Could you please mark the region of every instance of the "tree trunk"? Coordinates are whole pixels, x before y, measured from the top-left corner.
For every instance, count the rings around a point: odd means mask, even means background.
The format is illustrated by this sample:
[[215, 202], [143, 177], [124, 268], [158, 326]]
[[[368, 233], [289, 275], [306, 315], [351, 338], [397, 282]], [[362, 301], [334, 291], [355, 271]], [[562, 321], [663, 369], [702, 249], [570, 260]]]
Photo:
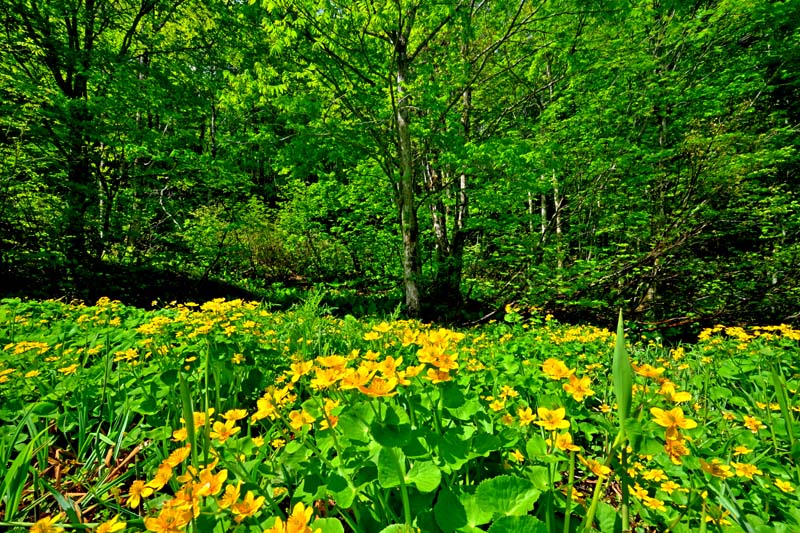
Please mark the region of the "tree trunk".
[[407, 36], [398, 30], [395, 42], [395, 52], [397, 64], [396, 88], [397, 92], [396, 123], [398, 142], [398, 155], [400, 170], [397, 185], [396, 196], [399, 213], [403, 246], [402, 258], [406, 311], [412, 317], [419, 316], [421, 303], [420, 299], [419, 280], [421, 271], [419, 256], [419, 233], [414, 191], [415, 174], [413, 163], [413, 148], [411, 138], [408, 96], [405, 92], [405, 84], [408, 76], [409, 60], [407, 53]]

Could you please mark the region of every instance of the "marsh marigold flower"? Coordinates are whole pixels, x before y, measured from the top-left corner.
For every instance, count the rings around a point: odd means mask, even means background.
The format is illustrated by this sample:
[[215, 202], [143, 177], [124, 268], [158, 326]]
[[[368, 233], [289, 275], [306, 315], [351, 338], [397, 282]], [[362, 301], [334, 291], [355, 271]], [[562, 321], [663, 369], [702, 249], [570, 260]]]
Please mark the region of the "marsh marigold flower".
[[240, 523], [246, 518], [254, 515], [262, 506], [265, 500], [265, 496], [260, 496], [256, 498], [252, 491], [248, 491], [242, 501], [231, 505], [231, 510], [234, 515], [234, 519], [236, 523]]
[[734, 447], [733, 455], [744, 455], [753, 452], [753, 450], [744, 445], [738, 445]]
[[95, 529], [95, 533], [115, 533], [124, 530], [126, 526], [126, 522], [122, 521], [119, 521], [119, 515], [115, 515], [112, 519], [102, 523]]
[[740, 477], [744, 477], [748, 479], [752, 479], [754, 475], [761, 475], [764, 473], [753, 464], [745, 463], [731, 462], [731, 466], [734, 468], [736, 475]]
[[634, 371], [639, 375], [650, 378], [657, 378], [661, 376], [665, 370], [665, 368], [661, 367], [656, 368], [649, 364], [645, 364], [640, 366], [634, 366]]
[[301, 501], [295, 505], [291, 515], [288, 518], [286, 523], [279, 517], [277, 517], [275, 523], [270, 529], [264, 530], [264, 533], [320, 533], [321, 529], [312, 530], [308, 525], [311, 519], [313, 511], [311, 507], [306, 508]]
[[238, 501], [240, 494], [240, 489], [242, 482], [240, 479], [235, 485], [230, 483], [226, 485], [224, 493], [217, 501], [218, 506], [223, 509], [226, 509]]
[[668, 428], [692, 429], [697, 427], [697, 423], [691, 419], [685, 418], [682, 409], [678, 407], [668, 411], [659, 408], [653, 407], [650, 411], [654, 418], [655, 423], [663, 427]]
[[65, 530], [56, 524], [63, 518], [63, 514], [60, 513], [54, 516], [42, 518], [32, 525], [29, 531], [31, 533], [61, 533]]
[[518, 408], [517, 413], [519, 420], [519, 424], [522, 426], [527, 426], [534, 422], [536, 417], [529, 406], [524, 408]]
[[590, 388], [591, 384], [591, 379], [588, 377], [579, 378], [574, 375], [569, 375], [569, 382], [563, 384], [563, 388], [567, 393], [572, 395], [573, 399], [580, 402], [587, 396], [593, 395], [594, 391]]
[[554, 358], [549, 358], [542, 363], [542, 371], [549, 379], [559, 380], [567, 378], [573, 374], [574, 374], [574, 370], [568, 368], [564, 362]]
[[147, 486], [145, 482], [141, 480], [135, 480], [129, 489], [127, 505], [132, 508], [138, 508], [141, 502], [141, 498], [149, 496], [153, 494], [153, 489]]
[[735, 474], [731, 471], [731, 467], [722, 463], [721, 459], [713, 458], [710, 463], [700, 459], [700, 463], [702, 470], [713, 476], [725, 479], [733, 476]]
[[595, 459], [587, 458], [582, 457], [584, 456], [579, 456], [579, 460], [591, 471], [598, 477], [603, 477], [608, 476], [611, 472], [610, 468], [602, 464]]
[[163, 463], [158, 467], [156, 474], [152, 480], [147, 483], [147, 486], [151, 488], [155, 491], [157, 491], [164, 487], [169, 481], [172, 477], [173, 473], [173, 468], [169, 464]]
[[316, 419], [304, 410], [300, 411], [294, 410], [289, 413], [290, 425], [292, 429], [297, 430], [302, 429], [305, 425], [312, 424]]
[[145, 517], [144, 524], [147, 530], [156, 533], [181, 533], [184, 527], [191, 521], [193, 514], [191, 509], [184, 506], [172, 507], [164, 506], [157, 517]]
[[543, 407], [537, 408], [537, 414], [539, 419], [534, 423], [548, 430], [555, 431], [559, 429], [566, 429], [570, 426], [570, 422], [564, 419], [565, 415], [565, 408], [562, 407], [552, 410]]
[[[564, 451], [579, 451], [581, 448], [573, 444], [572, 435], [568, 432], [564, 432], [556, 435], [554, 446], [558, 449]], [[551, 440], [547, 438], [547, 445], [551, 444]]]
[[791, 483], [788, 481], [780, 479], [776, 479], [774, 482], [776, 487], [780, 489], [782, 492], [789, 493], [793, 493], [795, 490]]
[[386, 379], [376, 376], [372, 380], [368, 387], [363, 386], [359, 386], [358, 389], [362, 393], [371, 397], [388, 397], [396, 395], [398, 393], [395, 389], [397, 383], [397, 379], [393, 377]]
[[650, 497], [648, 496], [642, 499], [642, 500], [645, 505], [650, 508], [662, 512], [666, 512], [666, 508], [664, 502], [656, 498]]
[[751, 416], [744, 415], [743, 422], [746, 427], [753, 433], [757, 433], [759, 429], [765, 429], [766, 427], [758, 418]]
[[229, 420], [224, 423], [220, 421], [214, 422], [209, 436], [212, 440], [216, 440], [221, 443], [224, 443], [227, 439], [240, 432], [241, 428], [235, 425], [235, 421]]

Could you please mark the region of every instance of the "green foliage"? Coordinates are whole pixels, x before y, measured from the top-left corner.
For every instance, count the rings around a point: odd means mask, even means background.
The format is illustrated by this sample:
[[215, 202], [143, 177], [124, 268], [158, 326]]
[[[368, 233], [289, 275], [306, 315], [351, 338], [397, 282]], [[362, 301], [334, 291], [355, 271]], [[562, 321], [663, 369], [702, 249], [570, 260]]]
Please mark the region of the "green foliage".
[[335, 8], [316, 0], [235, 3], [161, 0], [138, 5], [9, 0], [0, 7], [0, 266], [5, 277], [31, 277], [30, 286], [53, 285], [53, 294], [84, 295], [78, 284], [107, 265], [155, 267], [247, 285], [337, 283], [359, 292], [421, 289], [422, 309], [437, 317], [454, 317], [474, 305], [495, 308], [516, 299], [566, 316], [603, 321], [620, 307], [629, 317], [668, 325], [720, 321], [796, 321], [800, 282], [797, 125], [800, 118], [800, 10], [796, 2], [742, 2], [657, 3], [635, 0], [591, 5], [570, 0], [547, 2], [355, 2]]
[[[796, 493], [800, 489], [795, 414], [798, 409], [796, 359], [800, 332], [787, 326], [744, 328], [720, 326], [702, 331], [698, 343], [665, 350], [657, 341], [629, 342], [632, 394], [625, 441], [619, 441], [612, 354], [622, 335], [591, 326], [565, 326], [536, 315], [459, 332], [408, 320], [362, 321], [329, 317], [320, 292], [289, 312], [277, 313], [257, 304], [237, 300], [178, 305], [147, 312], [106, 299], [90, 305], [4, 300], [0, 306], [0, 493], [3, 503], [2, 525], [26, 527], [52, 519], [66, 526], [94, 528], [117, 515], [127, 531], [153, 530], [162, 519], [183, 528], [280, 531], [288, 519], [327, 531], [566, 531], [583, 515], [585, 530], [615, 531], [629, 522], [652, 529], [692, 530], [709, 521], [720, 531], [756, 530], [765, 524], [788, 530], [798, 527]], [[609, 482], [630, 490], [626, 503], [604, 489]]]

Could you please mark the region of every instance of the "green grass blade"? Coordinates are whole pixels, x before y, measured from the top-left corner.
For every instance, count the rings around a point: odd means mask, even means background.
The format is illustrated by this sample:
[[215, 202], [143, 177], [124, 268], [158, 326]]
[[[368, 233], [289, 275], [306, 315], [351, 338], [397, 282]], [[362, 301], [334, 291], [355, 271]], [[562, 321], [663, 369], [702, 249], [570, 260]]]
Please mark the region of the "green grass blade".
[[13, 521], [19, 506], [25, 486], [30, 470], [30, 462], [36, 452], [40, 440], [49, 430], [45, 428], [36, 435], [32, 435], [31, 439], [20, 452], [5, 472], [0, 489], [0, 500], [5, 501], [5, 521]]
[[187, 439], [191, 446], [191, 452], [193, 464], [198, 466], [197, 445], [196, 432], [194, 424], [194, 412], [192, 398], [187, 384], [182, 373], [179, 373], [179, 386], [183, 416], [187, 432]]

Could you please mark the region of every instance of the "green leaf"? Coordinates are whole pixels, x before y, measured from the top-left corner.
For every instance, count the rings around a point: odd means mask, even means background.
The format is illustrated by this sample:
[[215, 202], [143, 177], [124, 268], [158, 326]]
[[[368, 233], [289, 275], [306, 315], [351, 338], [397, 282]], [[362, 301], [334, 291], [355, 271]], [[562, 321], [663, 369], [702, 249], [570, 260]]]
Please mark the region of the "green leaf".
[[434, 506], [434, 512], [437, 524], [444, 532], [454, 531], [468, 524], [466, 510], [463, 505], [455, 495], [445, 486], [439, 493], [436, 504]]
[[403, 524], [392, 524], [383, 529], [378, 533], [414, 533], [414, 528], [407, 526]]
[[528, 515], [522, 516], [508, 516], [502, 517], [493, 523], [487, 532], [492, 533], [548, 533], [547, 525], [535, 517]]
[[406, 482], [416, 486], [418, 490], [424, 493], [431, 492], [437, 488], [441, 481], [441, 472], [432, 461], [417, 461], [409, 471], [406, 477]]
[[484, 509], [507, 516], [519, 516], [524, 515], [531, 511], [541, 492], [528, 480], [509, 475], [502, 475], [482, 482], [477, 488], [476, 495], [480, 506]]
[[352, 504], [356, 494], [355, 488], [348, 482], [349, 476], [340, 470], [339, 472], [333, 472], [327, 477], [326, 482], [329, 494], [335, 500], [338, 507], [345, 509], [349, 508]]
[[493, 512], [483, 507], [477, 495], [478, 494], [464, 493], [460, 494], [458, 498], [464, 509], [465, 509], [468, 525], [473, 528], [490, 522], [493, 516]]
[[550, 485], [548, 468], [540, 465], [535, 465], [528, 468], [528, 476], [531, 480], [535, 488], [543, 492], [549, 489]]
[[622, 529], [622, 522], [619, 512], [612, 506], [604, 502], [599, 502], [596, 515], [599, 527], [601, 533], [621, 533]]
[[312, 531], [316, 531], [317, 529], [321, 529], [321, 533], [344, 533], [344, 527], [338, 519], [334, 518], [319, 518], [313, 522], [310, 526]]
[[633, 374], [627, 351], [625, 345], [624, 328], [623, 323], [622, 311], [620, 310], [617, 329], [615, 350], [614, 352], [612, 370], [612, 379], [618, 406], [618, 421], [621, 429], [625, 421], [630, 415], [632, 400], [632, 394]]
[[403, 453], [399, 449], [388, 447], [382, 447], [379, 453], [377, 464], [378, 470], [378, 481], [382, 488], [390, 488], [400, 486], [403, 476], [401, 461], [405, 460]]
[[547, 445], [545, 439], [541, 435], [535, 434], [530, 438], [526, 444], [526, 451], [527, 455], [531, 458], [539, 458], [543, 457], [547, 455]]

